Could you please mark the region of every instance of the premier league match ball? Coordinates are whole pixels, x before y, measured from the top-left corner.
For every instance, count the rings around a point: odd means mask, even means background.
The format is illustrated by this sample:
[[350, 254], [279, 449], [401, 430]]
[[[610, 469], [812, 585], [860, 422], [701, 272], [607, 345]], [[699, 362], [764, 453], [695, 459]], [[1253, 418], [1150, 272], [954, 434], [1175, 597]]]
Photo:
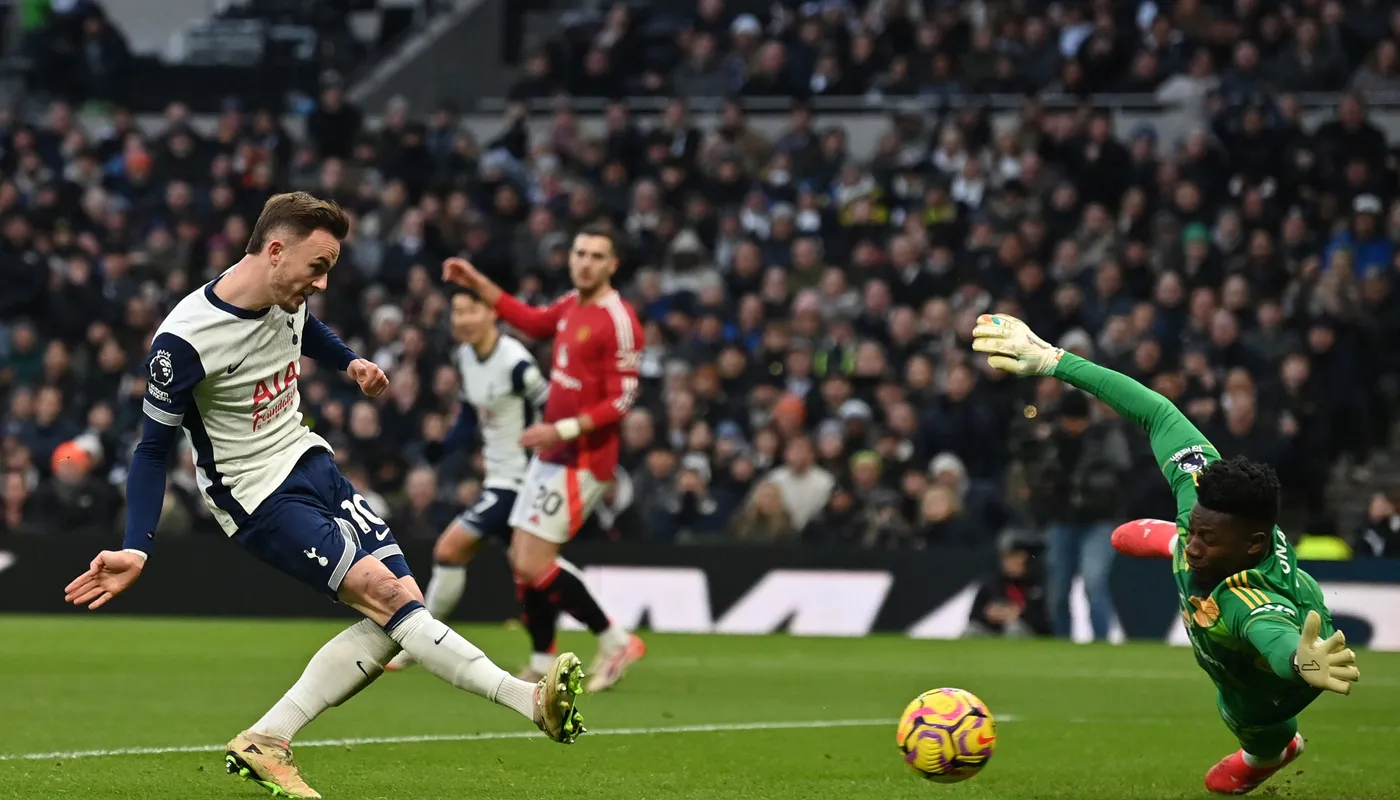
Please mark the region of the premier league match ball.
[[925, 692], [910, 702], [902, 714], [897, 731], [897, 743], [907, 765], [927, 779], [941, 783], [954, 783], [966, 780], [979, 773], [992, 757], [996, 741], [995, 722], [986, 705], [972, 693], [956, 688], [940, 688]]

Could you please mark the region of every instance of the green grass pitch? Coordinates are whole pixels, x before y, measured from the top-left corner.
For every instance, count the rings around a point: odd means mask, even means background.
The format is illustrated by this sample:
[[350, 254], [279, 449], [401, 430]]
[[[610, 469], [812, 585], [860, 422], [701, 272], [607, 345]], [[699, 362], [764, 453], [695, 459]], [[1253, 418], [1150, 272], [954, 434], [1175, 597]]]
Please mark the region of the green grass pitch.
[[[510, 712], [444, 685], [419, 669], [389, 676], [307, 728], [297, 752], [305, 777], [329, 799], [484, 798], [842, 800], [928, 798], [1057, 798], [1131, 800], [1206, 797], [1202, 774], [1235, 746], [1216, 716], [1211, 687], [1186, 649], [1155, 645], [1083, 646], [1052, 642], [924, 641], [882, 636], [854, 640], [650, 635], [648, 656], [616, 690], [581, 702], [592, 732], [568, 748], [548, 742]], [[210, 798], [232, 800], [267, 796], [259, 789], [223, 773], [221, 745], [259, 716], [295, 680], [309, 656], [341, 626], [335, 623], [136, 619], [108, 617], [0, 617], [0, 798]], [[1400, 654], [1360, 653], [1363, 680], [1350, 698], [1324, 696], [1301, 719], [1309, 751], [1256, 795], [1304, 799], [1400, 799]], [[894, 746], [895, 717], [918, 692], [940, 686], [958, 686], [978, 694], [1000, 719], [997, 754], [983, 774], [964, 784], [941, 787], [921, 780], [903, 765]], [[526, 643], [523, 633], [499, 627], [462, 627], [463, 632], [506, 668], [515, 669]], [[562, 642], [590, 660], [591, 637], [570, 635]], [[93, 753], [146, 748], [144, 753]]]

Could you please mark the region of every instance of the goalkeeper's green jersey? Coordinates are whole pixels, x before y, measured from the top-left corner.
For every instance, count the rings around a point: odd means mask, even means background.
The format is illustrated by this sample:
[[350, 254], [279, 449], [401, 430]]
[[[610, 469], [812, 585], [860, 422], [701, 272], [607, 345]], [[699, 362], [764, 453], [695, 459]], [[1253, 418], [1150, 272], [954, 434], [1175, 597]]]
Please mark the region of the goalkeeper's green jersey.
[[1269, 550], [1256, 567], [1231, 576], [1216, 586], [1199, 586], [1185, 560], [1186, 538], [1200, 470], [1220, 457], [1216, 449], [1168, 399], [1127, 377], [1066, 352], [1054, 370], [1055, 377], [1091, 393], [1147, 431], [1154, 456], [1176, 495], [1178, 533], [1172, 563], [1182, 618], [1199, 664], [1219, 687], [1222, 701], [1233, 715], [1252, 721], [1267, 722], [1293, 717], [1321, 693], [1295, 674], [1292, 664], [1303, 619], [1314, 609], [1322, 616], [1322, 637], [1332, 634], [1332, 620], [1317, 582], [1298, 567], [1296, 554], [1282, 531], [1275, 527]]

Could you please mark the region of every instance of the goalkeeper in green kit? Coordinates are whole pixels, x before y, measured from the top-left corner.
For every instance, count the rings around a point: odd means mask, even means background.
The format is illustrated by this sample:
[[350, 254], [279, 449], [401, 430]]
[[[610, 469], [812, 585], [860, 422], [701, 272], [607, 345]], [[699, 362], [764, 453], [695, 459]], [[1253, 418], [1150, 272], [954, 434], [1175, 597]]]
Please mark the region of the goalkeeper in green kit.
[[1140, 520], [1122, 525], [1114, 534], [1114, 547], [1130, 555], [1171, 557], [1183, 620], [1199, 665], [1215, 681], [1220, 715], [1242, 747], [1207, 771], [1204, 784], [1214, 794], [1246, 794], [1303, 753], [1304, 741], [1297, 730], [1296, 715], [1325, 690], [1347, 695], [1360, 673], [1341, 631], [1335, 630], [1317, 582], [1298, 567], [1295, 552], [1276, 524], [1281, 489], [1271, 468], [1240, 457], [1222, 460], [1214, 447], [1169, 400], [1132, 379], [1043, 342], [1020, 319], [1002, 314], [983, 314], [974, 331], [973, 349], [989, 355], [990, 366], [1018, 376], [1052, 376], [1091, 394], [1146, 430], [1155, 456], [1177, 499], [1176, 522]]

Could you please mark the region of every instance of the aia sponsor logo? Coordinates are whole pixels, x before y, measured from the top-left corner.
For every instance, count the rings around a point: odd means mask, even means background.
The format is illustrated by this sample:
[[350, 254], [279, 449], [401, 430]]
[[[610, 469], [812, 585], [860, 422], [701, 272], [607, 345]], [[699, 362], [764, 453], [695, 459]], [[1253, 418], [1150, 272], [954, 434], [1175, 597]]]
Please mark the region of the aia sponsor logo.
[[257, 380], [252, 399], [253, 407], [252, 431], [257, 431], [283, 413], [293, 407], [296, 397], [295, 387], [299, 376], [298, 361], [290, 361], [282, 372], [273, 374], [270, 378]]

